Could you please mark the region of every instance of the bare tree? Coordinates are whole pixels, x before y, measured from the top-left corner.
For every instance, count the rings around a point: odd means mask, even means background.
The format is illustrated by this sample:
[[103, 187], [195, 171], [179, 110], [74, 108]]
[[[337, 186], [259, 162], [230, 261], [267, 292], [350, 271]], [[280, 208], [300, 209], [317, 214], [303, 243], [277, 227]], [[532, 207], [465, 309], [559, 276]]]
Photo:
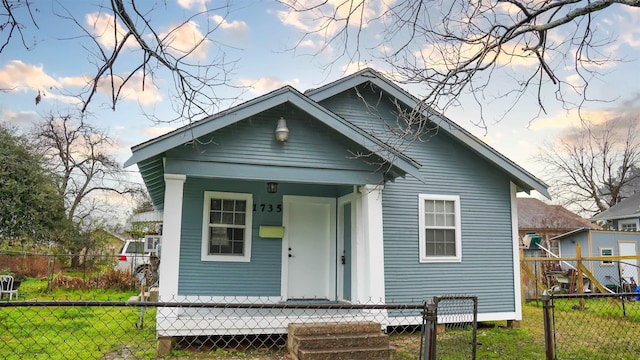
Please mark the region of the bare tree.
[[636, 115], [630, 118], [624, 117], [614, 119], [599, 125], [586, 123], [580, 127], [559, 137], [555, 143], [547, 144], [541, 150], [536, 159], [546, 167], [545, 173], [550, 175], [550, 183], [555, 196], [562, 201], [564, 205], [576, 208], [581, 212], [591, 215], [601, 212], [618, 203], [639, 189], [640, 173], [638, 166], [640, 159], [640, 134], [638, 126], [640, 118]]
[[[111, 106], [114, 110], [121, 99], [127, 94], [143, 91], [151, 91], [153, 87], [157, 87], [156, 80], [167, 74], [173, 79], [173, 87], [169, 94], [176, 114], [172, 117], [161, 119], [152, 114], [147, 114], [153, 119], [159, 121], [169, 121], [177, 119], [192, 119], [207, 115], [216, 110], [222, 98], [217, 95], [217, 87], [227, 84], [229, 73], [236, 63], [226, 58], [225, 45], [216, 41], [214, 34], [222, 22], [211, 20], [213, 14], [226, 18], [230, 10], [230, 2], [217, 2], [215, 7], [193, 13], [179, 24], [163, 30], [153, 20], [157, 11], [163, 11], [166, 3], [158, 1], [111, 0], [104, 5], [96, 5], [97, 15], [89, 19], [88, 25], [79, 19], [61, 2], [53, 1], [53, 8], [61, 19], [75, 23], [81, 33], [69, 39], [86, 49], [96, 67], [95, 73], [90, 76], [85, 87], [78, 93], [68, 93], [79, 98], [82, 104], [82, 112], [86, 111], [99, 91], [108, 94]], [[42, 3], [37, 3], [32, 0], [2, 0], [0, 11], [0, 53], [17, 36], [27, 50], [35, 45], [25, 39], [25, 29], [28, 25], [39, 26], [33, 14]], [[183, 30], [197, 30], [191, 32], [189, 46], [178, 40]], [[198, 50], [208, 49], [206, 58], [195, 56]], [[40, 92], [36, 98], [36, 105], [41, 99]]]
[[39, 150], [44, 156], [49, 169], [59, 177], [59, 192], [64, 195], [66, 213], [69, 220], [76, 223], [89, 223], [97, 219], [99, 210], [105, 210], [104, 197], [115, 194], [124, 195], [140, 191], [140, 185], [131, 182], [126, 179], [126, 174], [119, 163], [109, 152], [114, 145], [113, 141], [107, 133], [90, 125], [81, 116], [77, 121], [69, 115], [63, 116], [50, 115], [37, 125], [30, 135]]
[[[307, 40], [320, 38], [325, 44], [316, 54], [329, 50], [333, 55], [329, 65], [335, 65], [340, 58], [346, 58], [353, 63], [365, 64], [375, 59], [386, 61], [398, 81], [421, 84], [424, 93], [421, 97], [423, 109], [432, 108], [442, 110], [458, 102], [461, 95], [466, 94], [473, 96], [480, 112], [479, 126], [486, 127], [483, 108], [496, 99], [507, 101], [507, 112], [517, 104], [537, 98], [538, 110], [531, 119], [546, 111], [546, 104], [559, 99], [565, 107], [579, 107], [589, 98], [588, 87], [590, 81], [599, 75], [597, 67], [614, 59], [602, 49], [614, 41], [616, 35], [597, 31], [596, 16], [611, 6], [640, 7], [640, 0], [561, 0], [547, 1], [525, 0], [472, 1], [464, 0], [401, 0], [394, 2], [362, 0], [318, 1], [298, 0], [280, 0], [289, 10], [283, 18], [305, 30], [297, 46]], [[569, 83], [564, 72], [568, 67], [576, 77]], [[490, 81], [498, 76], [500, 81]]]

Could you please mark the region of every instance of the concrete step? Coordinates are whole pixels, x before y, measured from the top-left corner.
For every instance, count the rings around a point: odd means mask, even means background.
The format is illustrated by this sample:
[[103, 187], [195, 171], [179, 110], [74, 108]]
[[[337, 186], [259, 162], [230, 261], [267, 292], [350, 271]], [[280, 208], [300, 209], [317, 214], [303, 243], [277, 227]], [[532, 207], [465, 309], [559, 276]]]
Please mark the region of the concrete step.
[[298, 360], [387, 360], [391, 359], [393, 352], [393, 348], [387, 347], [383, 347], [379, 348], [356, 348], [342, 349], [320, 350], [299, 350], [297, 356]]
[[301, 349], [308, 350], [336, 349], [359, 348], [389, 348], [389, 336], [379, 333], [375, 334], [336, 335], [332, 334], [307, 336], [297, 336], [293, 337], [293, 343], [290, 350], [294, 353]]
[[328, 334], [335, 335], [348, 334], [346, 335], [361, 334], [381, 334], [381, 324], [374, 322], [328, 322], [326, 323], [293, 323], [288, 325], [288, 332], [289, 336], [303, 336], [324, 335]]
[[300, 360], [339, 360], [343, 359], [358, 360], [362, 359], [387, 360], [391, 358], [394, 349], [389, 346], [389, 338], [381, 330], [381, 324], [373, 322], [332, 322], [330, 323], [317, 323], [289, 324], [288, 331], [288, 349], [292, 358]]

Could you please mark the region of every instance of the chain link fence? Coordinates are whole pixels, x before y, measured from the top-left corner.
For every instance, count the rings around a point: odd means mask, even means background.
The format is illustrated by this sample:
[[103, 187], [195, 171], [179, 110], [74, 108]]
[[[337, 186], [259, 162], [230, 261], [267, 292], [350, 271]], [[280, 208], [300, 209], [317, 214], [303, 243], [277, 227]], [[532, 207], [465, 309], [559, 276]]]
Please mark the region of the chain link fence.
[[547, 359], [640, 359], [640, 343], [638, 339], [640, 331], [640, 293], [607, 293], [605, 294], [547, 294], [542, 297], [545, 322], [545, 347]]
[[476, 353], [477, 343], [476, 339], [477, 331], [477, 320], [478, 300], [476, 296], [458, 295], [434, 297], [432, 302], [426, 304], [423, 320], [421, 342], [421, 350], [418, 359], [476, 359]]
[[[427, 359], [420, 355], [421, 324], [425, 310], [425, 303], [383, 304], [379, 303], [353, 304], [321, 301], [275, 302], [270, 298], [224, 298], [219, 302], [212, 303], [193, 299], [187, 302], [40, 301], [0, 301], [0, 359], [145, 359], [156, 358], [163, 339], [171, 342], [170, 356], [222, 356], [268, 360], [283, 359], [287, 351], [287, 324], [292, 323], [319, 323], [372, 321], [382, 324], [381, 331], [389, 335], [396, 359]], [[474, 303], [462, 297], [439, 297], [432, 302], [441, 307], [433, 325], [441, 328], [437, 335], [439, 359], [475, 359], [475, 327]]]
[[126, 256], [109, 252], [72, 254], [38, 253], [8, 250], [0, 250], [0, 274], [10, 274], [19, 282], [26, 278], [32, 278], [46, 280], [48, 289], [52, 290], [59, 287], [69, 289], [111, 288], [122, 290], [128, 290], [138, 288], [141, 282], [147, 284], [154, 284], [158, 281], [157, 271], [158, 265], [157, 258], [146, 254], [130, 254]]

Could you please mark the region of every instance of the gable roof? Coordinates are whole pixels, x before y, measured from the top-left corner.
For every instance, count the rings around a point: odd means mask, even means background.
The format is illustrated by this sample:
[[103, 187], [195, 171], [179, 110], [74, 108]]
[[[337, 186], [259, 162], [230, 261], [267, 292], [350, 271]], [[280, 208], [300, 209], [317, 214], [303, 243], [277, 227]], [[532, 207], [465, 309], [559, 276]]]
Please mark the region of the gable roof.
[[585, 228], [599, 229], [600, 227], [559, 205], [549, 205], [535, 198], [525, 198], [517, 197], [518, 217], [518, 227], [521, 229], [542, 229], [565, 230], [569, 230]]
[[288, 102], [306, 112], [326, 125], [390, 163], [402, 171], [403, 175], [407, 173], [419, 179], [420, 175], [418, 171], [420, 164], [373, 136], [316, 103], [289, 85], [279, 89], [203, 119], [138, 145], [132, 147], [132, 156], [124, 163], [125, 167], [151, 159], [173, 148], [237, 122], [277, 106]]
[[[519, 189], [528, 193], [533, 189], [546, 197], [552, 199], [547, 189], [548, 185], [467, 131], [445, 116], [430, 109], [429, 114], [425, 111], [422, 115], [428, 118], [441, 129], [482, 157], [507, 172]], [[418, 108], [421, 101], [372, 69], [367, 68], [316, 89], [310, 90], [304, 93], [314, 101], [319, 102], [356, 86], [369, 82], [412, 109]]]
[[629, 218], [633, 217], [636, 218], [640, 217], [640, 193], [639, 193], [632, 196], [622, 200], [622, 201], [606, 210], [596, 215], [591, 218], [592, 221], [605, 220], [611, 220]]

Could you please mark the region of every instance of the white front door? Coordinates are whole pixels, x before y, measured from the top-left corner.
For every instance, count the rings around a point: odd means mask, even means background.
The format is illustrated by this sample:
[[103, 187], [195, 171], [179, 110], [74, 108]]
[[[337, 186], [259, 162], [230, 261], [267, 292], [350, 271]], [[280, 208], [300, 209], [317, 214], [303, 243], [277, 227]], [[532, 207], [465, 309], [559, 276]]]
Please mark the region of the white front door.
[[[632, 282], [638, 283], [638, 261], [634, 259], [632, 260], [621, 260], [620, 267], [621, 272], [621, 276], [630, 283]], [[637, 256], [637, 242], [631, 242], [619, 241], [619, 252], [620, 256]]]
[[336, 232], [335, 217], [336, 204], [335, 199], [330, 198], [293, 196], [283, 196], [283, 224], [285, 228], [285, 235], [283, 239], [282, 294], [288, 299], [335, 299], [335, 236]]

